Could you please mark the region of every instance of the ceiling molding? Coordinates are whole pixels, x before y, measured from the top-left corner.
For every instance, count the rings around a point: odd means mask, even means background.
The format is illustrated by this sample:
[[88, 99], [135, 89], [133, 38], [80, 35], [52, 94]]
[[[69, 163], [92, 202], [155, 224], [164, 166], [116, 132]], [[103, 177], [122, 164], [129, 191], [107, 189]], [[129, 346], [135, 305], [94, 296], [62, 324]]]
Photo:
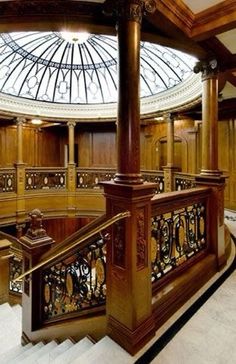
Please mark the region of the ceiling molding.
[[171, 0], [161, 0], [157, 1], [157, 11], [161, 12], [161, 13], [179, 28], [186, 34], [190, 37], [191, 33], [195, 18], [194, 14], [182, 1], [178, 0], [175, 1]]
[[232, 29], [232, 27], [236, 26], [236, 5], [235, 0], [226, 0], [195, 15], [195, 17], [191, 31], [191, 37], [195, 40], [199, 41], [227, 30]]

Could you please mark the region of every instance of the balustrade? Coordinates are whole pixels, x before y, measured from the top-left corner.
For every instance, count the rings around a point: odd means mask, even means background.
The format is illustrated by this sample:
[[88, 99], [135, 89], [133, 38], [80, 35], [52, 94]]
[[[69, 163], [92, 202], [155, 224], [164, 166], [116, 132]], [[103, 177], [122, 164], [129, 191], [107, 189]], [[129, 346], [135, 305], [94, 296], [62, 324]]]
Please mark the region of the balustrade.
[[115, 169], [77, 169], [77, 188], [82, 189], [100, 189], [103, 187], [102, 186], [98, 184], [103, 181], [110, 181], [114, 179], [115, 173]]
[[15, 169], [1, 169], [0, 174], [0, 193], [12, 192], [16, 192], [16, 174]]
[[67, 257], [53, 265], [48, 267], [42, 271], [43, 291], [43, 318], [45, 321], [64, 314], [81, 311], [104, 305], [106, 296], [106, 276], [105, 272], [106, 254], [106, 240], [102, 237], [97, 237], [97, 239], [92, 241], [90, 244], [78, 249], [74, 254]]
[[65, 189], [66, 187], [66, 173], [65, 169], [44, 169], [46, 168], [40, 169], [34, 169], [30, 168], [32, 169], [26, 169], [26, 177], [25, 188], [27, 191], [30, 190], [38, 190], [59, 189]]
[[179, 173], [174, 173], [174, 182], [175, 190], [177, 191], [194, 188], [196, 187], [195, 175], [183, 173], [177, 172]]
[[152, 282], [156, 282], [173, 270], [191, 259], [197, 255], [202, 251], [206, 250], [208, 246], [207, 235], [207, 202], [208, 197], [206, 193], [202, 194], [203, 190], [197, 189], [190, 192], [186, 195], [185, 191], [169, 194], [162, 194], [161, 199], [153, 199], [152, 204], [151, 250], [152, 272]]

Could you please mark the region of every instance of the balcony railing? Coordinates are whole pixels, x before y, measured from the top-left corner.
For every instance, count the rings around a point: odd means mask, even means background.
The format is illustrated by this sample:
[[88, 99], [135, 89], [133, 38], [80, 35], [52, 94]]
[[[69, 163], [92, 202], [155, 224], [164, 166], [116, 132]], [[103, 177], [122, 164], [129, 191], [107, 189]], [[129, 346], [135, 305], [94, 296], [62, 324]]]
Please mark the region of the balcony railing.
[[58, 168], [53, 169], [51, 168], [27, 168], [25, 171], [25, 190], [29, 191], [34, 190], [39, 190], [60, 189], [65, 189], [66, 187], [66, 169]]
[[196, 188], [188, 191], [175, 192], [170, 195], [163, 194], [152, 200], [151, 251], [152, 273], [152, 282], [155, 283], [172, 271], [181, 266], [183, 267], [185, 263], [195, 257], [202, 251], [206, 250], [208, 246], [207, 235], [207, 225], [208, 219], [207, 204], [209, 196], [209, 189]]
[[197, 175], [193, 174], [190, 174], [178, 172], [176, 173], [174, 173], [174, 182], [175, 190], [178, 191], [182, 190], [189, 189], [196, 187], [195, 176]]
[[16, 192], [16, 172], [14, 168], [7, 169], [3, 168], [1, 168], [0, 173], [0, 193], [15, 192]]

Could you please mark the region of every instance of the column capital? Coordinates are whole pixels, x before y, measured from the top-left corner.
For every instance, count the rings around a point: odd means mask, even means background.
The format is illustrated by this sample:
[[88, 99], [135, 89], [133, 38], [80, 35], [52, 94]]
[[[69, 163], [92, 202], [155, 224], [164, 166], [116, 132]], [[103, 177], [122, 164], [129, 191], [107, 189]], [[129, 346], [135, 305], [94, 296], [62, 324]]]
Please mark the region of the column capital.
[[72, 120], [71, 120], [67, 122], [67, 126], [70, 127], [75, 127], [76, 126], [76, 122]]
[[218, 63], [216, 59], [214, 59], [207, 61], [203, 61], [197, 62], [193, 69], [194, 73], [197, 73], [202, 72], [202, 81], [207, 80], [205, 79], [213, 78], [217, 77], [217, 76], [219, 69]]
[[115, 6], [110, 4], [107, 7], [104, 11], [105, 14], [110, 16], [114, 15], [120, 20], [127, 20], [134, 21], [140, 23], [141, 23], [143, 15], [147, 15], [149, 13], [154, 13], [156, 9], [156, 1], [154, 0], [116, 0]]
[[16, 117], [15, 119], [16, 125], [22, 125], [26, 122], [26, 118], [21, 116], [20, 117]]
[[174, 123], [175, 119], [175, 115], [172, 113], [168, 113], [164, 115], [164, 117], [166, 121], [166, 122], [170, 123]]

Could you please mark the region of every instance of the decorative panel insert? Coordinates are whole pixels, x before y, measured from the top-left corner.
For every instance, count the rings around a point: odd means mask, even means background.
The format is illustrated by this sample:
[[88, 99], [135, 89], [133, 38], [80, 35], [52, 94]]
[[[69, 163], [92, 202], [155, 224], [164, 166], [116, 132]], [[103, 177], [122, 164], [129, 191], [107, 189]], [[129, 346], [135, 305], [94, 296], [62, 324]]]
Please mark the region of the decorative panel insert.
[[152, 271], [152, 282], [155, 282], [172, 270], [179, 266], [196, 255], [207, 246], [206, 237], [206, 208], [204, 203], [198, 203], [185, 207], [169, 213], [167, 213], [152, 217], [151, 251]]
[[61, 316], [65, 314], [87, 310], [103, 305], [106, 299], [106, 243], [105, 238], [101, 237], [91, 243], [80, 249], [70, 256], [49, 267], [42, 271], [43, 291], [43, 317], [44, 321]]

